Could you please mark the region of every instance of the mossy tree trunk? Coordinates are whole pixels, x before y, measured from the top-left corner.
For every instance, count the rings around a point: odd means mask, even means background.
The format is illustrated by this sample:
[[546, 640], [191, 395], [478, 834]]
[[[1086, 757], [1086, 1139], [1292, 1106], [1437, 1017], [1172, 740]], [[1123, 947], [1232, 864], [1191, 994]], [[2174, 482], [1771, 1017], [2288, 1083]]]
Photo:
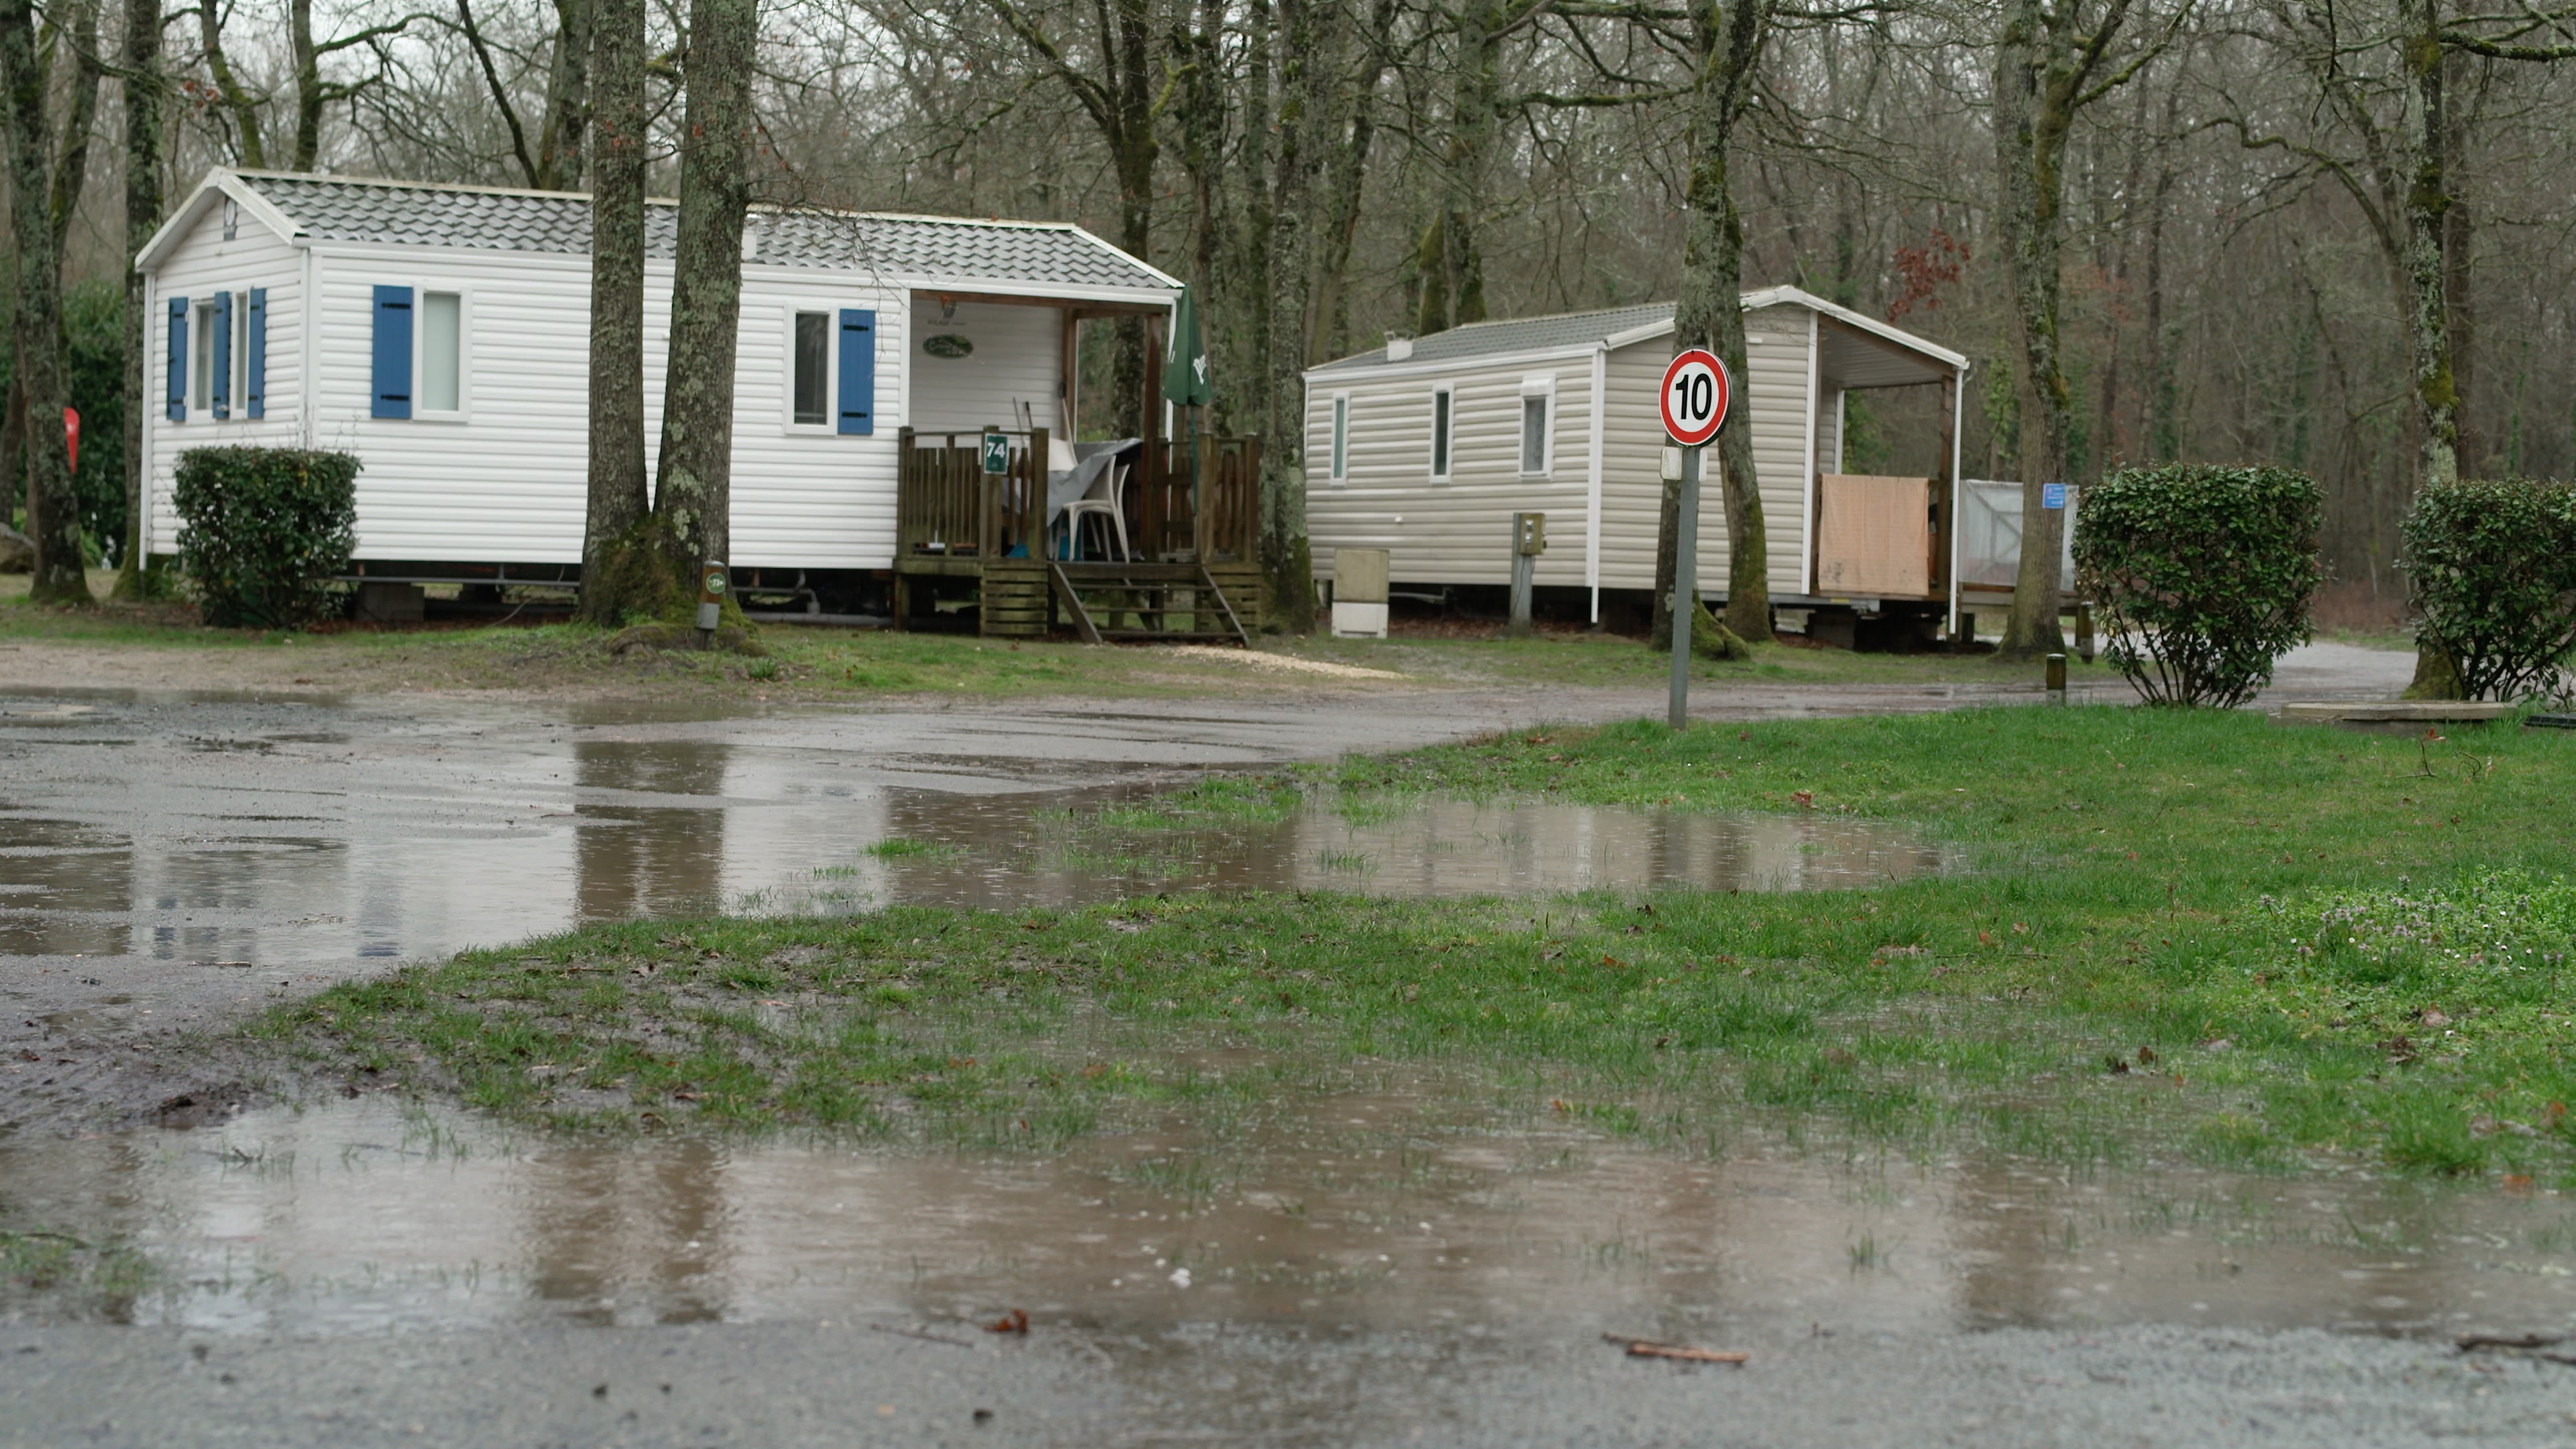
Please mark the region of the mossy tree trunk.
[[114, 598], [140, 599], [149, 589], [142, 558], [149, 463], [143, 448], [143, 437], [152, 325], [145, 313], [145, 279], [131, 260], [161, 224], [164, 201], [162, 189], [162, 148], [165, 84], [161, 64], [163, 18], [158, 0], [128, 0], [122, 50], [125, 151], [126, 314], [123, 331], [123, 383], [125, 396], [126, 526]]
[[693, 0], [684, 66], [687, 93], [683, 120], [671, 327], [654, 508], [663, 559], [676, 580], [692, 579], [701, 562], [726, 560], [729, 544], [730, 471], [741, 283], [741, 248], [749, 194], [750, 90], [757, 37], [756, 0]]
[[[1756, 92], [1756, 78], [1772, 20], [1772, 0], [1702, 0], [1691, 8], [1694, 74], [1683, 271], [1675, 318], [1675, 351], [1702, 346], [1716, 352], [1740, 390], [1745, 384], [1747, 344], [1741, 304], [1743, 232], [1727, 166], [1732, 135]], [[1744, 641], [1770, 640], [1766, 531], [1752, 455], [1745, 397], [1730, 402], [1731, 419], [1720, 431], [1713, 456], [1703, 456], [1702, 492], [1716, 471], [1729, 546], [1727, 629]], [[1659, 526], [1654, 636], [1667, 648], [1672, 636], [1680, 486], [1667, 483]]]
[[647, 14], [645, 0], [597, 0], [593, 16], [593, 228], [589, 406], [588, 490], [580, 616], [590, 622], [614, 626], [635, 615], [660, 616], [670, 611], [676, 588], [659, 571], [659, 551], [641, 534], [650, 510], [645, 452], [644, 342]]
[[65, 381], [62, 355], [59, 247], [50, 207], [26, 202], [51, 195], [46, 75], [38, 57], [37, 20], [31, 0], [0, 0], [0, 91], [6, 91], [12, 206], [11, 234], [16, 251], [16, 310], [12, 328], [18, 341], [16, 375], [25, 412], [24, 453], [28, 481], [29, 529], [36, 556], [30, 597], [40, 602], [89, 604], [94, 601], [86, 585], [77, 508], [64, 425]]
[[2018, 344], [2013, 360], [2020, 415], [2018, 464], [2023, 490], [2023, 528], [2012, 606], [2000, 648], [2007, 655], [2032, 656], [2062, 648], [2060, 570], [2067, 510], [2044, 508], [2045, 487], [2065, 480], [2073, 393], [2065, 375], [2061, 330], [2061, 257], [2067, 144], [2080, 109], [2134, 75], [2144, 58], [2107, 77], [2102, 74], [2110, 48], [2129, 16], [2132, 0], [2109, 0], [2097, 9], [2082, 0], [2008, 0], [1994, 62], [1992, 127], [1996, 144], [1998, 216], [2009, 296]]
[[1311, 632], [1315, 620], [1303, 455], [1305, 433], [1303, 372], [1310, 350], [1313, 293], [1314, 173], [1319, 151], [1319, 131], [1329, 123], [1328, 76], [1319, 54], [1342, 0], [1279, 0], [1279, 97], [1274, 189], [1268, 216], [1267, 271], [1272, 288], [1261, 361], [1264, 432], [1262, 452], [1260, 552], [1274, 620], [1293, 634]]

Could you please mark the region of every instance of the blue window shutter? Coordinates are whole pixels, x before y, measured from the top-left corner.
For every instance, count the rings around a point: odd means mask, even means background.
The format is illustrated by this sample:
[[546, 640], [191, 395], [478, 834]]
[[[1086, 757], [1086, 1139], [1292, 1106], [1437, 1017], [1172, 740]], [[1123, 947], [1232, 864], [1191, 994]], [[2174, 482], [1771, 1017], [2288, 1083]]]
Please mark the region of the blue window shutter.
[[873, 435], [874, 351], [875, 311], [866, 309], [841, 309], [840, 315], [838, 433], [846, 435]]
[[255, 419], [264, 417], [266, 339], [265, 334], [266, 310], [266, 288], [252, 288], [247, 295], [246, 357], [245, 366], [246, 381], [245, 416]]
[[168, 300], [166, 383], [166, 416], [169, 421], [182, 422], [186, 421], [188, 298], [175, 297]]
[[211, 409], [217, 420], [230, 417], [229, 385], [231, 372], [232, 294], [219, 291], [213, 296], [208, 323], [211, 330], [211, 375], [208, 380]]
[[372, 361], [373, 395], [371, 417], [405, 419], [412, 417], [413, 288], [381, 285], [374, 287], [374, 319]]

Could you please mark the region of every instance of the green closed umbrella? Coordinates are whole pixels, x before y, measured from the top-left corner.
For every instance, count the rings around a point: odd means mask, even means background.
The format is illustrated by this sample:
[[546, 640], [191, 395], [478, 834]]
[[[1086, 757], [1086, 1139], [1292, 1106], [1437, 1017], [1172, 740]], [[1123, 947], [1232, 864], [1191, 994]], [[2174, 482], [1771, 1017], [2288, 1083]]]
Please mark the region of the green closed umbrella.
[[1165, 400], [1178, 407], [1202, 407], [1212, 403], [1209, 367], [1193, 289], [1184, 285], [1174, 313], [1171, 341], [1161, 386]]
[[1163, 397], [1182, 412], [1188, 438], [1192, 485], [1191, 500], [1194, 515], [1204, 507], [1199, 491], [1201, 473], [1195, 409], [1210, 405], [1213, 396], [1209, 365], [1193, 289], [1185, 283], [1175, 309], [1170, 345], [1162, 380]]

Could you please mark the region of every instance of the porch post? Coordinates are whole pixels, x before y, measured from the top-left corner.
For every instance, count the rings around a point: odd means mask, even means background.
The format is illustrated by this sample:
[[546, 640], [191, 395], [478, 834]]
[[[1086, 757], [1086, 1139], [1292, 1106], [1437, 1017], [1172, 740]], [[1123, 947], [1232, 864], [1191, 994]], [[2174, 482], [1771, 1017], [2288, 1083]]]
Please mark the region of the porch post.
[[[1164, 452], [1162, 432], [1162, 367], [1167, 339], [1152, 337], [1150, 313], [1145, 325], [1149, 334], [1145, 360], [1144, 393], [1141, 408], [1143, 461], [1139, 472], [1146, 485], [1141, 511], [1142, 544], [1147, 562], [1159, 561], [1166, 545], [1168, 487], [1167, 470], [1169, 461]], [[1165, 311], [1166, 331], [1170, 314]]]

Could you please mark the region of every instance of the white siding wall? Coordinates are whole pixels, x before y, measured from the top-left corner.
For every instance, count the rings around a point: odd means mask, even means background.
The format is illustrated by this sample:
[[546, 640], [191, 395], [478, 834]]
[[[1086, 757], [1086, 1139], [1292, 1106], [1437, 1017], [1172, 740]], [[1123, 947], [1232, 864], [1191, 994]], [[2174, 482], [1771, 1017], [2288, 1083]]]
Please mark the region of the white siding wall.
[[[1508, 584], [1512, 513], [1537, 510], [1547, 515], [1548, 551], [1539, 560], [1535, 580], [1544, 587], [1584, 585], [1591, 377], [1589, 353], [1538, 361], [1465, 364], [1433, 376], [1311, 381], [1307, 398], [1307, 511], [1318, 576], [1328, 576], [1335, 547], [1383, 547], [1391, 550], [1391, 579], [1409, 583]], [[1521, 477], [1522, 402], [1527, 378], [1553, 378], [1552, 456], [1546, 477]], [[1443, 384], [1454, 389], [1453, 455], [1449, 482], [1431, 482], [1433, 392]], [[1347, 482], [1337, 487], [1330, 477], [1333, 395], [1346, 388], [1350, 396]]]
[[[584, 257], [456, 249], [318, 248], [313, 446], [358, 453], [364, 464], [358, 480], [358, 558], [449, 561], [576, 562], [580, 559], [586, 498], [588, 263]], [[462, 419], [380, 419], [371, 416], [375, 286], [459, 292], [466, 298]], [[647, 281], [647, 372], [658, 373], [668, 286]]]
[[[907, 351], [907, 293], [879, 291], [846, 274], [801, 268], [746, 267], [738, 356], [731, 523], [731, 564], [757, 567], [882, 568], [890, 565], [894, 543], [896, 479]], [[833, 355], [837, 358], [837, 312], [843, 308], [873, 308], [876, 313], [875, 413], [873, 434], [844, 436], [828, 429], [796, 428], [790, 422], [790, 314], [799, 309], [833, 314]], [[650, 387], [658, 419], [659, 382]], [[836, 373], [829, 406], [838, 408]]]
[[[1052, 306], [958, 303], [952, 320], [942, 322], [937, 299], [925, 295], [911, 305], [914, 341], [905, 357], [914, 370], [910, 401], [911, 425], [921, 431], [976, 431], [988, 426], [1018, 429], [1024, 404], [1036, 424], [1065, 436], [1062, 408], [1064, 312]], [[934, 357], [920, 351], [919, 340], [942, 334], [961, 336], [973, 342], [973, 353], [959, 360]]]
[[[158, 319], [151, 368], [154, 551], [174, 548], [177, 524], [168, 504], [171, 473], [180, 449], [218, 442], [300, 444], [358, 452], [359, 558], [465, 562], [573, 563], [580, 559], [587, 491], [588, 265], [587, 257], [431, 248], [318, 248], [319, 325], [311, 339], [313, 400], [305, 418], [304, 255], [247, 220], [228, 244], [212, 216], [181, 244], [155, 280], [155, 319], [166, 318], [166, 297], [250, 285], [268, 286], [267, 417], [261, 422], [168, 424], [158, 413], [166, 385]], [[909, 295], [812, 269], [746, 268], [739, 345], [731, 561], [744, 566], [885, 567], [891, 562], [897, 429], [902, 427]], [[370, 417], [374, 285], [461, 291], [467, 298], [466, 417], [460, 421]], [[787, 312], [795, 307], [873, 307], [878, 313], [875, 434], [864, 437], [790, 428], [787, 421]], [[670, 267], [648, 265], [644, 360], [648, 469], [657, 450], [668, 343]], [[1051, 342], [1043, 355], [1049, 375], [1061, 367]], [[1000, 308], [1054, 321], [1050, 309]]]
[[[1745, 396], [1732, 401], [1730, 427], [1749, 421], [1763, 502], [1769, 586], [1774, 593], [1798, 593], [1806, 544], [1803, 522], [1809, 335], [1806, 309], [1781, 305], [1747, 314], [1749, 377], [1739, 380]], [[1668, 336], [1621, 349], [1609, 355], [1603, 500], [1603, 587], [1652, 588], [1661, 489], [1660, 452], [1665, 442], [1656, 393], [1673, 348]], [[1705, 460], [1697, 572], [1702, 589], [1723, 590], [1729, 577], [1730, 554], [1713, 454]]]
[[[211, 215], [173, 250], [157, 273], [149, 301], [145, 407], [151, 487], [146, 510], [146, 551], [164, 554], [175, 552], [179, 523], [170, 499], [178, 453], [192, 447], [228, 445], [294, 446], [301, 440], [303, 255], [259, 224], [244, 217], [233, 241], [223, 241], [219, 216]], [[177, 423], [166, 419], [168, 301], [184, 295], [193, 304], [218, 291], [246, 293], [255, 286], [267, 289], [264, 418], [243, 418], [236, 398], [232, 417], [220, 422], [203, 413]], [[190, 347], [193, 355], [195, 319], [192, 314]]]

